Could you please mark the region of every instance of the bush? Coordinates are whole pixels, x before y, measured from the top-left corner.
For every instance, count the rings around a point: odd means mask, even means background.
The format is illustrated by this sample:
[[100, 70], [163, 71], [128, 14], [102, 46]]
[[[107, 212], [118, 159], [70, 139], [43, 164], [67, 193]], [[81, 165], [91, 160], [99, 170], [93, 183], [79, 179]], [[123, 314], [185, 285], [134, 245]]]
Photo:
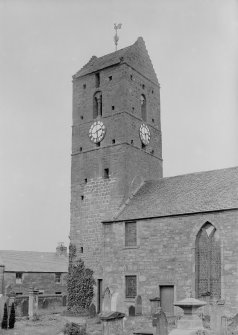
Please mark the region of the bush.
[[5, 302], [4, 307], [4, 311], [2, 323], [1, 325], [2, 329], [7, 329], [8, 327], [8, 312], [7, 305]]
[[11, 308], [9, 320], [9, 327], [10, 329], [14, 328], [15, 320], [15, 310], [14, 303], [12, 303]]
[[[88, 310], [93, 298], [95, 281], [93, 277], [93, 271], [90, 269], [85, 267], [84, 262], [80, 259], [73, 262], [71, 258], [69, 269], [69, 272], [67, 278], [68, 302], [68, 310], [73, 311], [84, 314]], [[75, 254], [75, 250], [73, 246], [70, 247]]]
[[64, 328], [63, 333], [66, 335], [86, 335], [86, 327], [85, 325], [81, 325], [74, 323], [67, 323]]

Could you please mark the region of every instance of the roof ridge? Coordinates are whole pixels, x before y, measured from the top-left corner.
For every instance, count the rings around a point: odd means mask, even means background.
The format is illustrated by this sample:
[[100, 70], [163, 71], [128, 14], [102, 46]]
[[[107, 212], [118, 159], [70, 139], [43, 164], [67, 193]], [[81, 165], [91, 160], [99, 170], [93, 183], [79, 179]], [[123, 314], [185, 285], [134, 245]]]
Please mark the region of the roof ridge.
[[216, 171], [222, 171], [227, 170], [238, 169], [238, 166], [234, 166], [232, 167], [224, 168], [209, 170], [195, 172], [187, 173], [180, 174], [173, 176], [164, 177], [156, 179], [151, 179], [145, 180], [145, 182], [160, 181], [165, 179], [169, 179], [178, 177], [187, 176], [195, 175], [207, 173], [212, 173]]

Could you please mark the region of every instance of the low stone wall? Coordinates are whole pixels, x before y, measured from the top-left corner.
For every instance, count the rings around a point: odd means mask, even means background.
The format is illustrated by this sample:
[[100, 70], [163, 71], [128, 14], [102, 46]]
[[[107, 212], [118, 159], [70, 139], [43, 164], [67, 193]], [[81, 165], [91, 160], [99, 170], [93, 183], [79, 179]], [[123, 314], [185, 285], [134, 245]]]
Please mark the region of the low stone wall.
[[[39, 314], [41, 314], [45, 312], [50, 312], [51, 313], [59, 311], [64, 307], [66, 306], [67, 301], [67, 297], [64, 295], [39, 295], [38, 298], [38, 306]], [[15, 299], [15, 303], [16, 315], [17, 317], [21, 317], [28, 316], [28, 312], [29, 296], [27, 295], [22, 295], [20, 296], [16, 296]]]

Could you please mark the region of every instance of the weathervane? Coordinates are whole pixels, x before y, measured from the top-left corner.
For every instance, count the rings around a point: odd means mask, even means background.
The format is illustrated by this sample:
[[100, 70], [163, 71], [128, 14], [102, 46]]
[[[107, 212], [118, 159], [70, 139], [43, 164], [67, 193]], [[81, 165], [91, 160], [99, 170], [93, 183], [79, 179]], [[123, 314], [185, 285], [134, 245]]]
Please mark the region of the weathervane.
[[116, 49], [117, 51], [117, 46], [119, 38], [117, 34], [117, 30], [120, 29], [121, 29], [122, 24], [120, 23], [118, 24], [114, 23], [114, 28], [116, 32], [116, 34], [114, 36], [114, 41]]

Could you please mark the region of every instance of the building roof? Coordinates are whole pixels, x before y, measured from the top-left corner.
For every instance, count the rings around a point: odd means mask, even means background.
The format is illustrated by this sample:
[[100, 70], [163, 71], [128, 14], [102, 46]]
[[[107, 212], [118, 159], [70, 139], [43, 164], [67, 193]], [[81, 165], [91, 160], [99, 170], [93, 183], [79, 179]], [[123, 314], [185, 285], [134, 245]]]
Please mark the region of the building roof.
[[158, 80], [151, 61], [143, 39], [142, 37], [139, 37], [136, 42], [132, 45], [101, 57], [92, 56], [88, 63], [85, 64], [72, 78], [77, 78], [103, 69], [112, 66], [122, 63], [126, 63], [147, 78], [153, 82], [153, 83], [158, 84]]
[[135, 194], [126, 202], [117, 216], [113, 221], [122, 221], [164, 216], [184, 214], [190, 214], [194, 213], [238, 208], [238, 167], [195, 173], [159, 179], [160, 180], [145, 181]]
[[58, 255], [53, 252], [46, 252], [26, 251], [4, 250], [0, 250], [0, 265], [5, 265], [5, 271], [20, 272], [68, 272], [68, 257], [62, 255]]

